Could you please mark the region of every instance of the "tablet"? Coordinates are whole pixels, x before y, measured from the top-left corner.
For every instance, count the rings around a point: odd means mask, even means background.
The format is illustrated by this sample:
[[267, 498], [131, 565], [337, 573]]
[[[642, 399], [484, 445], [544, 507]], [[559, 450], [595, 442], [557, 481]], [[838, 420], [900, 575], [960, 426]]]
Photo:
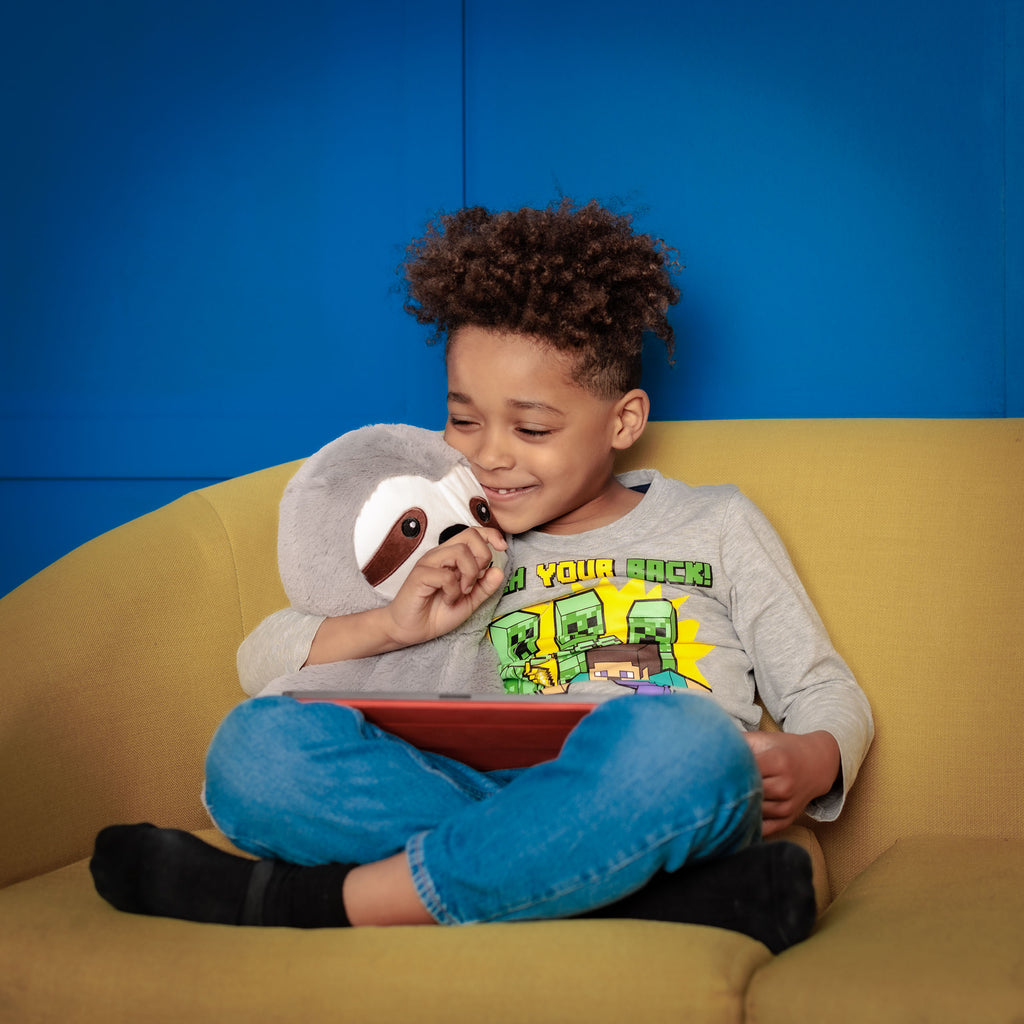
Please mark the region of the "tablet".
[[556, 758], [569, 731], [602, 701], [601, 697], [538, 694], [526, 695], [487, 695], [290, 691], [285, 695], [302, 702], [328, 702], [346, 705], [359, 710], [367, 720], [423, 750], [450, 757], [481, 771], [526, 767]]

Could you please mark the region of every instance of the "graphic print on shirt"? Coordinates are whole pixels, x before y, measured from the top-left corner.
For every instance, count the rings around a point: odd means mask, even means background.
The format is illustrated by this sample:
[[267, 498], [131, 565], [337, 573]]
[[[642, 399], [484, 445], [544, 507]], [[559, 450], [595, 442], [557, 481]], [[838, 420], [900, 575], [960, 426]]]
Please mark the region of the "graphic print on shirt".
[[643, 579], [630, 579], [621, 587], [606, 579], [589, 588], [575, 581], [573, 593], [502, 615], [490, 623], [489, 636], [499, 657], [500, 673], [506, 693], [565, 693], [581, 683], [623, 687], [636, 693], [661, 694], [692, 687], [711, 689], [696, 663], [714, 648], [694, 640], [700, 623], [680, 616], [687, 597], [665, 598], [658, 583], [649, 592]]

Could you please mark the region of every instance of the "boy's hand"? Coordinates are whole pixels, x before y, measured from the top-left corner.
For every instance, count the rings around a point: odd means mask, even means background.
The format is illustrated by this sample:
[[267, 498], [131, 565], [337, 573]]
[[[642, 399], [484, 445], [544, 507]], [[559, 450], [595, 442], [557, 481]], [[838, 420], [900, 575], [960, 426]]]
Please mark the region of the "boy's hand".
[[763, 817], [763, 833], [766, 837], [783, 830], [795, 821], [813, 799], [831, 791], [839, 772], [841, 764], [839, 745], [830, 733], [822, 731], [806, 734], [793, 734], [757, 731], [744, 734], [754, 756], [764, 784]]
[[504, 572], [491, 564], [493, 557], [492, 547], [502, 552], [508, 546], [499, 530], [491, 528], [469, 527], [443, 544], [429, 551], [419, 560], [387, 609], [387, 635], [396, 647], [412, 646], [445, 634], [463, 623], [477, 608], [502, 585]]
[[449, 541], [427, 552], [415, 566], [390, 605], [324, 619], [314, 637], [304, 667], [372, 656], [426, 641], [457, 627], [501, 586], [505, 573], [496, 567], [488, 568], [494, 556], [490, 546], [499, 551], [505, 551], [508, 543], [497, 529], [469, 527]]

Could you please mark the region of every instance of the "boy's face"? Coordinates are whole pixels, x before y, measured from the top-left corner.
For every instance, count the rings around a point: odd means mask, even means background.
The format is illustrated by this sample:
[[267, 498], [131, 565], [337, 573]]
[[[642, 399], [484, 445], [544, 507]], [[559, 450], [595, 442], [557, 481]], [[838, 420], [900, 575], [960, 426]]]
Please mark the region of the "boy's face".
[[572, 380], [573, 361], [568, 356], [532, 338], [468, 325], [454, 333], [448, 345], [448, 417], [444, 439], [467, 458], [503, 531], [513, 534], [536, 528], [552, 533], [579, 533], [614, 521], [639, 502], [641, 496], [622, 487], [613, 476], [614, 451], [629, 446], [638, 434], [628, 426], [636, 416], [627, 411], [644, 392], [631, 392], [619, 398], [602, 398], [581, 387]]

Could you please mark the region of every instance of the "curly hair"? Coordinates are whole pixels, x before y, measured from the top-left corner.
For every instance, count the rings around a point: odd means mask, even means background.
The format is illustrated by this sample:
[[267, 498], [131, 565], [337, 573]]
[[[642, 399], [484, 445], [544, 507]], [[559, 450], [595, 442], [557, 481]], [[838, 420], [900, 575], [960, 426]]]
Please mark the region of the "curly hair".
[[451, 337], [459, 328], [471, 325], [530, 336], [574, 357], [579, 384], [603, 395], [621, 394], [639, 385], [643, 333], [648, 330], [664, 342], [671, 360], [675, 336], [666, 314], [680, 294], [670, 277], [680, 267], [674, 250], [649, 235], [634, 233], [631, 216], [614, 213], [593, 201], [580, 207], [568, 198], [543, 209], [529, 208], [493, 213], [480, 206], [438, 216], [408, 248], [402, 266], [408, 295], [403, 307], [422, 324], [434, 324], [432, 342]]

